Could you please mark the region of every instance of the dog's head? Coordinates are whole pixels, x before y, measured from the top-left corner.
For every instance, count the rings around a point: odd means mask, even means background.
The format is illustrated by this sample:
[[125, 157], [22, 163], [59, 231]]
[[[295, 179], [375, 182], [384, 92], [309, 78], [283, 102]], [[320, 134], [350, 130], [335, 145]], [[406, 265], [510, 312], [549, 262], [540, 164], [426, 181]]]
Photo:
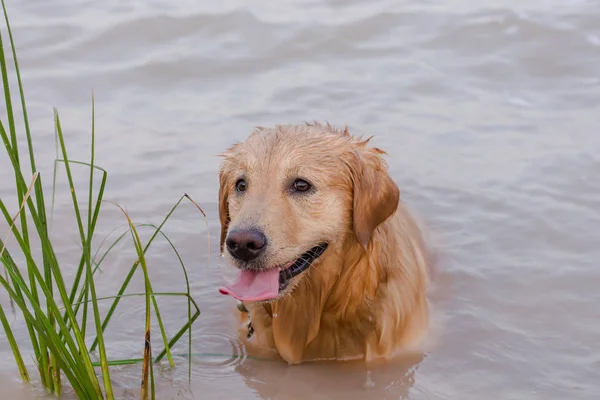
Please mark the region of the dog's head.
[[220, 172], [219, 209], [221, 228], [220, 247], [225, 257], [241, 271], [237, 282], [220, 290], [241, 300], [254, 301], [269, 301], [291, 292], [307, 270], [317, 267], [328, 254], [340, 257], [350, 241], [366, 249], [375, 229], [396, 211], [399, 200], [399, 189], [387, 173], [387, 167], [381, 156], [383, 151], [368, 146], [368, 140], [362, 141], [352, 136], [347, 132], [316, 124], [296, 126], [277, 126], [271, 129], [257, 128], [245, 142], [234, 145], [225, 153]]

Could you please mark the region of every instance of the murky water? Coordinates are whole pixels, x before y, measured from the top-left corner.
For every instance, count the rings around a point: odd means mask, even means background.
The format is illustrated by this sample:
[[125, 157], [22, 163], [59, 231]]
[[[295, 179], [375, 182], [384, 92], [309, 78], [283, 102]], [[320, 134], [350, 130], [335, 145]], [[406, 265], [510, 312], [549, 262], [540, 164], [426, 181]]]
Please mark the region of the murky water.
[[[90, 100], [92, 88], [96, 97], [97, 162], [110, 171], [106, 198], [125, 206], [136, 222], [158, 223], [182, 194], [188, 192], [207, 212], [211, 242], [209, 263], [204, 219], [189, 202], [178, 209], [166, 228], [186, 261], [202, 315], [195, 325], [190, 385], [184, 343], [175, 349], [177, 368], [158, 368], [158, 398], [309, 399], [600, 399], [600, 79], [600, 7], [597, 1], [572, 0], [498, 1], [294, 1], [280, 2], [227, 0], [215, 2], [19, 0], [7, 2], [14, 29], [38, 152], [48, 185], [54, 156], [52, 106], [58, 106], [72, 157], [85, 158], [89, 150]], [[435, 347], [422, 357], [370, 370], [356, 364], [327, 364], [290, 367], [278, 362], [251, 359], [237, 342], [231, 299], [217, 294], [222, 263], [217, 254], [217, 153], [249, 133], [253, 126], [307, 121], [325, 120], [376, 136], [373, 142], [389, 151], [391, 172], [399, 184], [405, 202], [424, 220], [440, 254], [437, 295], [432, 296], [440, 324]], [[126, 299], [107, 335], [112, 357], [139, 357], [142, 351], [143, 300]], [[161, 291], [182, 290], [183, 280], [176, 258], [164, 241], [150, 253], [150, 270]], [[71, 222], [68, 192], [58, 196], [53, 228], [64, 259], [75, 263], [78, 235]], [[0, 380], [4, 398], [30, 398], [40, 394], [20, 384], [6, 340], [0, 340]], [[98, 281], [104, 295], [113, 295], [134, 257], [132, 248], [123, 245], [106, 263]], [[122, 397], [138, 397], [140, 366], [117, 368], [112, 377]], [[177, 327], [186, 316], [185, 302], [167, 299], [161, 302], [167, 325]], [[125, 222], [117, 209], [107, 203], [101, 228], [103, 234]], [[0, 195], [9, 199], [13, 181], [5, 160], [0, 158]], [[142, 290], [138, 279], [131, 290]]]

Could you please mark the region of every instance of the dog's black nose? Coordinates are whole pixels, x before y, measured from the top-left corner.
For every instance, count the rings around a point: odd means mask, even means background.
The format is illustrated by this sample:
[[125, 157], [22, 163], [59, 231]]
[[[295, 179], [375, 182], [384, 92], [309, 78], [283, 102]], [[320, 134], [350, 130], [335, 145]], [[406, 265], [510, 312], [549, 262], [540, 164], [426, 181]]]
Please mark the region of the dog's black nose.
[[229, 232], [228, 236], [226, 240], [226, 245], [229, 252], [233, 257], [244, 262], [248, 262], [258, 257], [264, 249], [267, 241], [265, 235], [260, 231], [253, 229], [247, 230], [236, 230]]

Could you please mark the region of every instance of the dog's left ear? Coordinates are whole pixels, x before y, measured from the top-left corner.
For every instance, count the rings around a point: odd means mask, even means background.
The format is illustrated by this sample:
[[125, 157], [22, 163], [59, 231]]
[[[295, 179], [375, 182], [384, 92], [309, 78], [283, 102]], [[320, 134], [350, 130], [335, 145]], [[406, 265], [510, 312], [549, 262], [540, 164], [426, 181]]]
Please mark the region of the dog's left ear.
[[228, 174], [222, 168], [219, 173], [219, 215], [221, 228], [220, 235], [220, 250], [222, 255], [224, 248], [224, 243], [226, 238], [228, 227], [230, 220], [228, 203], [229, 185]]
[[228, 198], [229, 194], [231, 174], [231, 166], [228, 160], [228, 157], [233, 155], [237, 150], [241, 143], [236, 143], [230, 147], [224, 152], [218, 155], [225, 158], [220, 167], [219, 172], [219, 194], [218, 198], [219, 204], [219, 215], [221, 228], [220, 235], [220, 251], [223, 255], [225, 241], [230, 221]]
[[399, 189], [388, 173], [386, 164], [380, 155], [386, 153], [377, 148], [366, 148], [367, 141], [361, 143], [361, 146], [352, 153], [351, 160], [347, 163], [350, 168], [353, 186], [353, 226], [358, 242], [366, 249], [373, 233], [378, 226], [396, 212], [399, 202], [400, 194]]

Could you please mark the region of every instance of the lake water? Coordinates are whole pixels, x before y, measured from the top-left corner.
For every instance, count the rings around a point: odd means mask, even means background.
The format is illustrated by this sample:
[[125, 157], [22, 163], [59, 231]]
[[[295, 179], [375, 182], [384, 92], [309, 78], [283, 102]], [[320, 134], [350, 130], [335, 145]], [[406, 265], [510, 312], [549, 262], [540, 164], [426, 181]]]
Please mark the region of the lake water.
[[[377, 1], [160, 1], [6, 0], [18, 50], [40, 166], [47, 186], [51, 183], [54, 148], [52, 106], [58, 107], [72, 158], [88, 159], [92, 89], [96, 100], [97, 162], [110, 172], [105, 198], [126, 207], [136, 223], [158, 223], [183, 193], [187, 193], [206, 210], [211, 241], [207, 244], [204, 218], [189, 202], [178, 209], [166, 228], [188, 266], [194, 296], [203, 312], [193, 329], [192, 381], [189, 385], [185, 343], [176, 347], [176, 368], [157, 367], [157, 399], [598, 399], [600, 390], [600, 4], [594, 0]], [[279, 362], [251, 359], [237, 342], [232, 298], [218, 295], [224, 262], [218, 257], [217, 154], [235, 141], [244, 139], [255, 126], [308, 121], [324, 120], [366, 134], [389, 153], [390, 170], [399, 185], [404, 200], [424, 223], [439, 255], [432, 301], [435, 311], [435, 346], [422, 357], [371, 369], [355, 364], [312, 364], [290, 367]], [[110, 357], [140, 357], [143, 349], [143, 299], [125, 299], [107, 333]], [[78, 241], [62, 173], [52, 229], [66, 268], [77, 261]], [[177, 260], [166, 242], [160, 241], [148, 256], [156, 291], [183, 290], [183, 280]], [[0, 335], [0, 383], [4, 398], [25, 399], [43, 395], [21, 384], [6, 339]], [[97, 281], [102, 295], [113, 295], [135, 257], [132, 247], [126, 244], [105, 262]], [[114, 368], [112, 376], [120, 398], [137, 398], [142, 366]], [[171, 335], [187, 316], [184, 300], [163, 298], [160, 303]], [[115, 207], [106, 203], [98, 233], [107, 234], [126, 221]], [[10, 200], [13, 179], [6, 158], [0, 158], [0, 196]], [[16, 320], [16, 334], [26, 339], [26, 329]], [[143, 290], [139, 278], [130, 291]]]

